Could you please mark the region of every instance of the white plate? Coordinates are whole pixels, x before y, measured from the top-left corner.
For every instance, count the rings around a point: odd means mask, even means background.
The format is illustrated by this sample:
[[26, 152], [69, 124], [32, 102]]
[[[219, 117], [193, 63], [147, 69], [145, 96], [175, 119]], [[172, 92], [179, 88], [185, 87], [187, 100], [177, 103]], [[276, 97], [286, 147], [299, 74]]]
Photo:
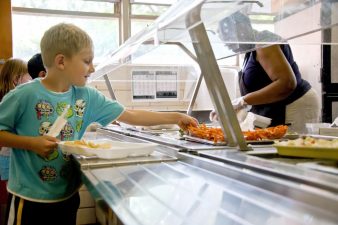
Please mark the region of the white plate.
[[102, 145], [102, 144], [111, 146], [108, 148], [94, 148], [86, 147], [82, 145], [69, 145], [75, 141], [67, 141], [59, 142], [60, 149], [66, 153], [72, 154], [76, 154], [88, 156], [92, 156], [94, 155], [100, 158], [107, 159], [113, 159], [124, 158], [130, 156], [134, 157], [137, 156], [147, 156], [151, 154], [156, 148], [157, 144], [151, 143], [144, 143], [124, 142], [114, 141], [107, 139], [99, 139], [95, 140], [90, 140], [91, 143], [96, 144]]

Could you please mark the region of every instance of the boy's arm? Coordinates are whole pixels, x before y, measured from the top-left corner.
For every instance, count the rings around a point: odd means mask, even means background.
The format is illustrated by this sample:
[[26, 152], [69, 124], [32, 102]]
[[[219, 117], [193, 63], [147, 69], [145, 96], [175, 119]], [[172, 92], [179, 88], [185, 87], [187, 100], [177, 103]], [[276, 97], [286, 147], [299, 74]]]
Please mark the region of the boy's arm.
[[35, 137], [25, 136], [16, 135], [6, 131], [0, 131], [0, 145], [3, 146], [14, 148], [29, 150], [34, 152], [42, 156], [42, 157], [46, 157], [51, 153], [57, 148], [57, 143], [58, 139], [53, 137], [47, 136], [39, 136]]
[[185, 129], [190, 125], [195, 126], [199, 125], [198, 124], [197, 120], [194, 118], [184, 114], [175, 112], [156, 112], [141, 110], [125, 110], [122, 114], [118, 119], [118, 121], [133, 125], [139, 125], [148, 126], [164, 124], [176, 124], [180, 126], [180, 128]]

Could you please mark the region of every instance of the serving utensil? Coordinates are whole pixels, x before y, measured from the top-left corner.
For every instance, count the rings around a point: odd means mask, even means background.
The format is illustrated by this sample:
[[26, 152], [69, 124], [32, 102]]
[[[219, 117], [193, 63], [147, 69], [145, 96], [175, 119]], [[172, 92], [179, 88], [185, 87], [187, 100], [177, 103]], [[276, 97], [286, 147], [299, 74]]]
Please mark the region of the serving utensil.
[[66, 116], [68, 111], [70, 107], [70, 105], [67, 105], [64, 109], [60, 116], [57, 117], [57, 118], [51, 127], [48, 133], [46, 134], [49, 136], [55, 137], [58, 136], [64, 126], [66, 125], [67, 121], [67, 116]]

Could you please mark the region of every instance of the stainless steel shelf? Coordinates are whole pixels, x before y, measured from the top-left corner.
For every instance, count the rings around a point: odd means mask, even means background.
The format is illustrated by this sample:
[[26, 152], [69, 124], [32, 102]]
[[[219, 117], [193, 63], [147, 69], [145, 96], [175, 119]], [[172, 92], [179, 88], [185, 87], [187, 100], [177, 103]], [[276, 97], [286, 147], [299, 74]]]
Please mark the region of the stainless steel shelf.
[[[316, 171], [294, 165], [289, 164], [267, 159], [264, 159], [257, 157], [244, 154], [246, 153], [223, 150], [219, 150], [215, 151], [211, 150], [212, 151], [197, 151], [199, 156], [208, 158], [229, 164], [248, 169], [258, 171], [262, 173], [271, 175], [275, 176], [279, 178], [290, 180], [319, 188], [337, 193], [338, 193], [338, 176], [321, 172]], [[274, 147], [269, 147], [272, 149]]]
[[111, 167], [118, 166], [135, 164], [150, 163], [156, 163], [168, 161], [175, 161], [178, 159], [164, 154], [156, 151], [155, 152], [148, 156], [138, 157], [130, 157], [119, 159], [100, 159], [96, 157], [75, 156], [80, 165], [82, 170], [90, 169], [94, 168]]

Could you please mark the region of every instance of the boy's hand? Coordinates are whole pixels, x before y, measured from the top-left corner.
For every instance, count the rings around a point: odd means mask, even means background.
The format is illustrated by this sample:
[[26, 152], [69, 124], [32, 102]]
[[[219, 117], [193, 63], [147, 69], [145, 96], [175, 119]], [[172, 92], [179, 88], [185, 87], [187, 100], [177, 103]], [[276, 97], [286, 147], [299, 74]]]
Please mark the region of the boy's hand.
[[179, 113], [180, 117], [177, 124], [178, 124], [181, 129], [183, 130], [187, 130], [188, 126], [198, 127], [198, 123], [197, 119], [194, 118], [184, 114]]
[[32, 140], [31, 145], [29, 149], [33, 151], [44, 158], [48, 157], [57, 147], [58, 146], [57, 142], [59, 141], [57, 138], [45, 135], [44, 136], [34, 137], [32, 137]]

